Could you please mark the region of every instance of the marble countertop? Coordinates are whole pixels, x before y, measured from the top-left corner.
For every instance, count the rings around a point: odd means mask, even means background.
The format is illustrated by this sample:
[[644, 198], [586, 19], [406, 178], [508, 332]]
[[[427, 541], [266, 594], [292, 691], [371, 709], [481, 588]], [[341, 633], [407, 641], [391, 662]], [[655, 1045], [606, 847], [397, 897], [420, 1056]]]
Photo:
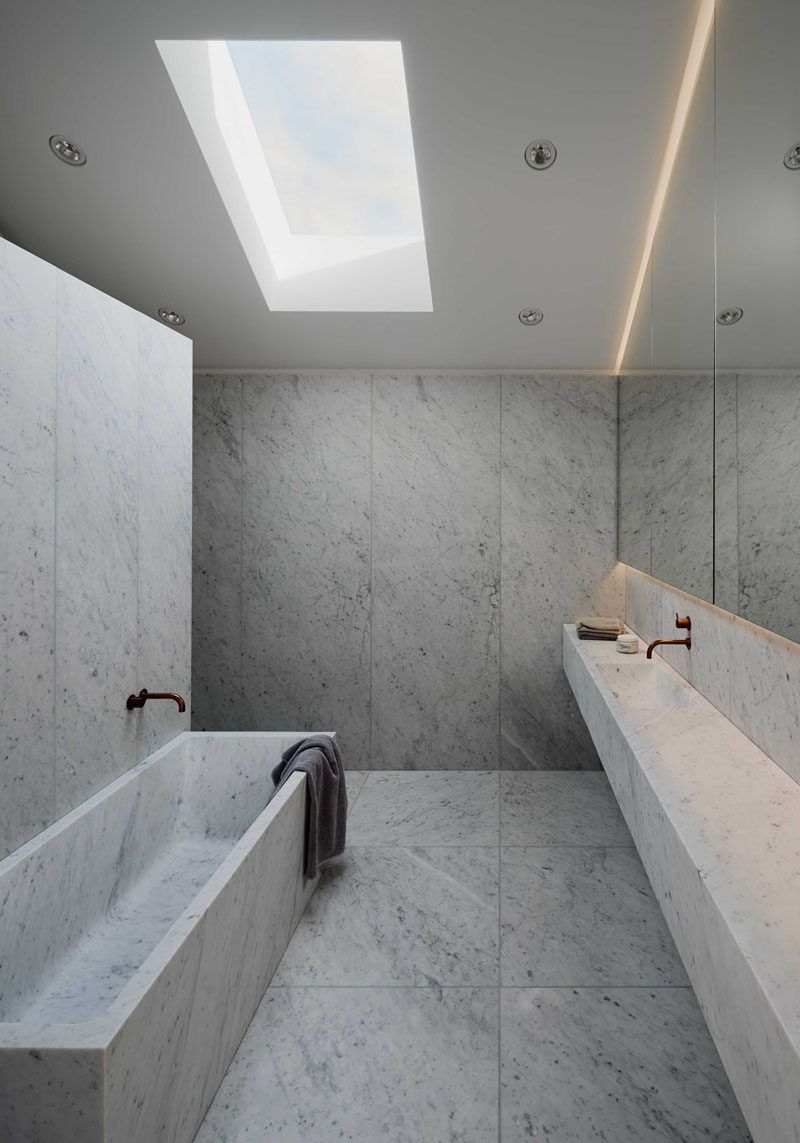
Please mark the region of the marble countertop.
[[[646, 712], [628, 707], [616, 697], [599, 667], [624, 660], [645, 664], [644, 655], [622, 656], [613, 642], [579, 640], [574, 625], [564, 625], [564, 654], [576, 653], [636, 759], [752, 971], [786, 1035], [800, 1053], [800, 791], [800, 786], [696, 691], [691, 706]], [[653, 659], [648, 666], [674, 676], [675, 685], [688, 686], [663, 660]]]

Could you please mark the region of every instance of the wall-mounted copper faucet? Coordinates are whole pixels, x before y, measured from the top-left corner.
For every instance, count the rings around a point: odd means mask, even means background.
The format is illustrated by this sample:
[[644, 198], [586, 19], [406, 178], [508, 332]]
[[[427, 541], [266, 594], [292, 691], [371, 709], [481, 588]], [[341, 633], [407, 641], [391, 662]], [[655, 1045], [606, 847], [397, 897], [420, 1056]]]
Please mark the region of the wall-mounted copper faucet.
[[[687, 635], [686, 639], [657, 639], [648, 646], [646, 655], [647, 659], [651, 659], [654, 648], [660, 645], [684, 645], [689, 651], [692, 646], [691, 636]], [[690, 617], [680, 618], [676, 611], [676, 628], [691, 631], [691, 621]]]
[[126, 709], [131, 710], [138, 708], [142, 708], [148, 700], [158, 699], [171, 700], [177, 703], [179, 712], [185, 712], [185, 703], [183, 699], [180, 695], [173, 693], [150, 693], [146, 689], [142, 689], [138, 695], [131, 694], [128, 698], [126, 704]]

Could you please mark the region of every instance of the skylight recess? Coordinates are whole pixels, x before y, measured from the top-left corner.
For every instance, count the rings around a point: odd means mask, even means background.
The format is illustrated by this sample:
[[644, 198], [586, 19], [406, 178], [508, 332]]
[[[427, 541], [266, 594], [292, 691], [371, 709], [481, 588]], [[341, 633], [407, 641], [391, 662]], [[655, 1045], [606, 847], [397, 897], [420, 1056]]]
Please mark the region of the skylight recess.
[[156, 43], [269, 307], [275, 310], [428, 311], [432, 309], [423, 227], [401, 46], [398, 42], [258, 41], [160, 41]]

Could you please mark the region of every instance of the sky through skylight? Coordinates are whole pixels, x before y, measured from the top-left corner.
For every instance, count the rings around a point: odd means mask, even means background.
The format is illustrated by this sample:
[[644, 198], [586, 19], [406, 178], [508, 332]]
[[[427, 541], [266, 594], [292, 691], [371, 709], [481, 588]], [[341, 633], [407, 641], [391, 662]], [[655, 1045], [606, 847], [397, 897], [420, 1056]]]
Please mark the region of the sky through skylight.
[[297, 235], [342, 236], [358, 235], [423, 237], [423, 230], [401, 46], [395, 42], [227, 41], [227, 46], [291, 231]]

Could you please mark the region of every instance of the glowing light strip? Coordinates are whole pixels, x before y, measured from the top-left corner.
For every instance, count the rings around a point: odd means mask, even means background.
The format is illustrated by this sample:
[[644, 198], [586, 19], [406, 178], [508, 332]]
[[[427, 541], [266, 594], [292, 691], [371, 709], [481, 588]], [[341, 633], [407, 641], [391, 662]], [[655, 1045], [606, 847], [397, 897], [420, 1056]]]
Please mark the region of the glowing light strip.
[[688, 117], [713, 24], [716, 0], [701, 0], [698, 16], [691, 44], [660, 171], [649, 215], [641, 260], [635, 281], [614, 368], [615, 374], [620, 372], [626, 352], [656, 234], [661, 218], [681, 141]]

